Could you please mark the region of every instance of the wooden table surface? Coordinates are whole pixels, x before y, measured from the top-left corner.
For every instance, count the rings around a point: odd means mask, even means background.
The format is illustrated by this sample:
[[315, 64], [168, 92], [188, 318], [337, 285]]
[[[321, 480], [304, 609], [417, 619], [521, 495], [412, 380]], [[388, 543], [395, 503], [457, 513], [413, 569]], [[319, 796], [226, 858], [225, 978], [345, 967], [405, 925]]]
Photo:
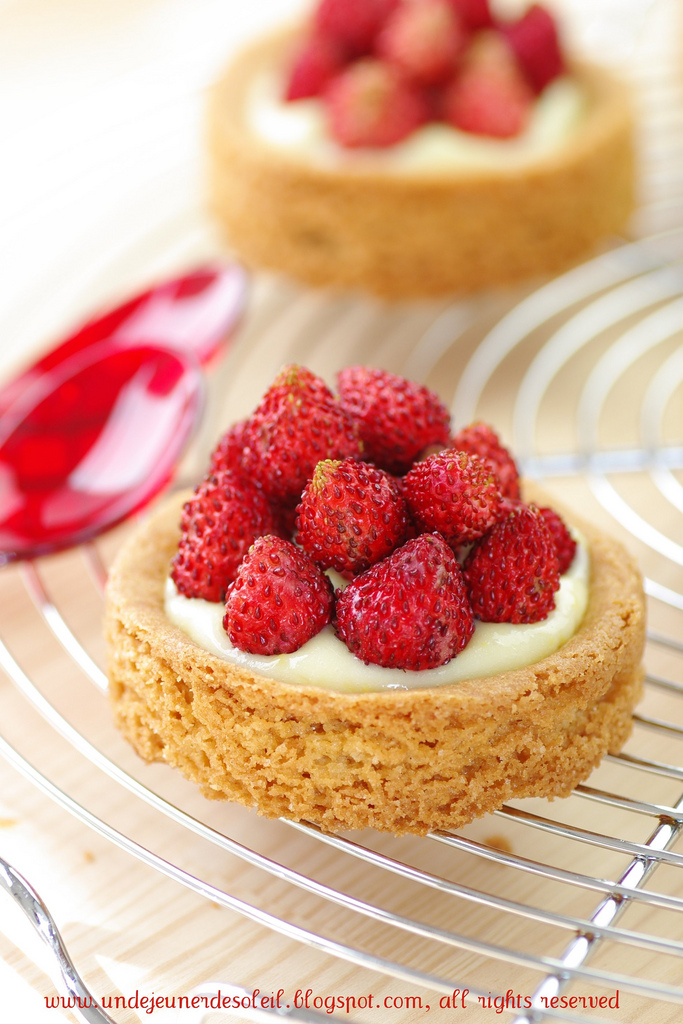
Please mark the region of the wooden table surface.
[[[0, 223], [7, 226], [0, 311], [0, 373], [5, 376], [82, 317], [164, 274], [193, 265], [222, 252], [202, 208], [200, 127], [202, 92], [230, 48], [294, 6], [284, 0], [252, 7], [231, 2], [26, 0], [0, 3], [1, 126], [11, 143], [0, 204]], [[513, 1019], [473, 1000], [464, 1009], [438, 1008], [439, 996], [407, 978], [393, 978], [267, 928], [166, 876], [77, 819], [5, 760], [0, 758], [0, 852], [29, 878], [53, 912], [75, 962], [98, 997], [185, 995], [211, 980], [293, 996], [298, 988], [318, 996], [375, 997], [395, 1004], [339, 1018], [393, 1022]], [[182, 468], [183, 478], [195, 477], [218, 430], [249, 412], [283, 361], [300, 361], [331, 380], [336, 369], [351, 362], [369, 362], [422, 379], [451, 402], [470, 358], [490, 329], [531, 290], [478, 296], [464, 302], [419, 303], [387, 307], [366, 298], [307, 292], [288, 282], [260, 274], [254, 283], [246, 319], [226, 359], [212, 374], [206, 422]], [[142, 765], [111, 726], [106, 701], [50, 633], [31, 599], [31, 572], [13, 566], [0, 573], [1, 636], [33, 685], [91, 745], [161, 796], [237, 841], [306, 875], [402, 914], [515, 950], [559, 956], [572, 935], [564, 929], [467, 904], [369, 867], [277, 822], [266, 822], [239, 808], [207, 802], [171, 770]], [[191, 875], [296, 926], [435, 974], [483, 991], [532, 992], [544, 972], [421, 939], [331, 905], [192, 835], [113, 782], [57, 732], [2, 673], [0, 733], [45, 777], [117, 832]], [[683, 146], [678, 69], [683, 48], [677, 4], [652, 5], [635, 51], [642, 110], [643, 204], [633, 230], [647, 233], [683, 223], [681, 165]], [[562, 914], [591, 917], [600, 894], [547, 881], [427, 840], [362, 837], [368, 848], [470, 886]], [[56, 993], [37, 937], [8, 899], [0, 911], [0, 1019], [46, 1023], [74, 1018], [47, 1003]], [[464, 831], [471, 840], [614, 881], [632, 858], [622, 850], [606, 850], [533, 830], [510, 817], [490, 817]], [[101, 595], [89, 553], [77, 550], [39, 563], [40, 581], [89, 655], [102, 666]], [[547, 383], [539, 409], [535, 453], [570, 452], [581, 442], [576, 420], [582, 388], [598, 358], [619, 334], [604, 331]], [[620, 376], [599, 420], [601, 446], [637, 445], [644, 392], [659, 366], [681, 346], [674, 330], [657, 351]], [[514, 399], [530, 365], [558, 325], [552, 320], [497, 365], [476, 407], [511, 441], [519, 426]], [[681, 569], [613, 520], [583, 476], [556, 474], [549, 486], [564, 501], [619, 534], [660, 585], [681, 591]], [[528, 805], [537, 814], [643, 843], [653, 826], [646, 816], [577, 796], [558, 803]], [[680, 982], [680, 960], [663, 952], [606, 943], [590, 965], [667, 984]], [[630, 506], [679, 546], [683, 540], [680, 513], [667, 504], [644, 473], [612, 477]], [[605, 764], [589, 784], [667, 806], [679, 800], [682, 783]], [[681, 1020], [682, 1007], [622, 992], [610, 1020], [660, 1023]], [[624, 927], [680, 940], [680, 914], [636, 904], [624, 918]], [[630, 749], [642, 756], [683, 765], [680, 738], [640, 730]], [[649, 689], [642, 713], [682, 723], [678, 699]], [[200, 1020], [195, 1011], [112, 1009], [116, 1020]], [[681, 638], [681, 612], [653, 600], [650, 619], [654, 629]], [[681, 383], [665, 415], [663, 441], [682, 445]], [[665, 865], [656, 872], [656, 891], [683, 897], [680, 868]], [[679, 657], [654, 649], [649, 670], [683, 681]], [[131, 524], [97, 542], [97, 557], [106, 567]], [[583, 982], [572, 990], [582, 995], [599, 990]], [[408, 1005], [418, 995], [431, 1010]], [[247, 1019], [218, 1013], [210, 1021]]]

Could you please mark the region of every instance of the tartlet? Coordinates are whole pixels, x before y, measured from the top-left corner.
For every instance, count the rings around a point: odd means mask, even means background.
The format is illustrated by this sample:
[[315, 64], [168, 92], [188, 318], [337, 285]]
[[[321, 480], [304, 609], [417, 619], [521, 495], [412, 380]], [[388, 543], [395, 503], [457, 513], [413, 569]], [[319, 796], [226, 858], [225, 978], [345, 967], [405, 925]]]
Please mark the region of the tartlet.
[[[589, 774], [606, 752], [618, 752], [631, 731], [631, 712], [641, 693], [645, 614], [642, 584], [638, 571], [620, 544], [585, 523], [578, 524], [590, 547], [591, 575], [588, 608], [579, 630], [558, 652], [527, 668], [456, 684], [417, 690], [349, 693], [289, 685], [252, 673], [204, 651], [167, 620], [164, 610], [165, 581], [178, 540], [178, 524], [183, 496], [176, 497], [136, 532], [118, 555], [108, 582], [106, 622], [111, 700], [116, 723], [143, 759], [171, 763], [200, 786], [206, 797], [231, 800], [256, 808], [261, 815], [311, 821], [330, 831], [370, 827], [399, 834], [459, 827], [517, 797], [564, 796]], [[543, 500], [528, 488], [525, 497]]]
[[211, 93], [208, 115], [209, 203], [231, 246], [253, 267], [280, 271], [310, 285], [364, 290], [389, 299], [459, 293], [560, 271], [587, 254], [601, 240], [623, 229], [633, 209], [635, 180], [631, 105], [627, 87], [606, 70], [584, 63], [573, 63], [571, 72], [586, 93], [587, 107], [582, 121], [563, 143], [523, 164], [501, 162], [499, 166], [394, 173], [382, 161], [342, 159], [338, 165], [320, 166], [295, 152], [269, 145], [253, 131], [246, 116], [253, 82], [274, 69], [284, 68], [298, 35], [290, 30], [261, 40], [235, 58]]

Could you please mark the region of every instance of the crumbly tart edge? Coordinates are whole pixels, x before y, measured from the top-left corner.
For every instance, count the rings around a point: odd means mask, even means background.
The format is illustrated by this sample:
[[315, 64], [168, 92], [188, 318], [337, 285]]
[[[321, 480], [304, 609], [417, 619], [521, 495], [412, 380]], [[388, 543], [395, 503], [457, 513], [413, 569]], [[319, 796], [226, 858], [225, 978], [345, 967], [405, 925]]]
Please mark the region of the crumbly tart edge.
[[245, 101], [252, 79], [264, 69], [284, 62], [298, 33], [289, 30], [264, 38], [237, 56], [210, 94], [207, 115], [209, 204], [233, 249], [252, 267], [279, 271], [310, 285], [363, 290], [391, 299], [460, 293], [560, 271], [587, 255], [602, 240], [623, 230], [635, 206], [635, 169], [631, 99], [627, 87], [610, 73], [593, 65], [577, 63], [572, 68], [588, 92], [591, 110], [568, 142], [522, 168], [464, 169], [458, 173], [397, 175], [366, 167], [321, 168], [264, 143], [244, 124]]
[[204, 651], [167, 620], [164, 613], [164, 587], [177, 536], [182, 496], [174, 498], [131, 537], [116, 559], [107, 585], [106, 620], [111, 704], [117, 725], [144, 760], [168, 762], [201, 787], [206, 797], [233, 800], [252, 807], [265, 816], [309, 820], [330, 831], [370, 827], [396, 833], [424, 833], [439, 828], [457, 828], [517, 797], [566, 795], [591, 772], [606, 752], [618, 752], [631, 732], [631, 713], [641, 694], [645, 615], [642, 581], [633, 562], [621, 545], [583, 522], [578, 524], [589, 542], [592, 569], [589, 605], [581, 628], [561, 650], [531, 667], [481, 679], [424, 690], [343, 694], [322, 689], [293, 687], [244, 670]]

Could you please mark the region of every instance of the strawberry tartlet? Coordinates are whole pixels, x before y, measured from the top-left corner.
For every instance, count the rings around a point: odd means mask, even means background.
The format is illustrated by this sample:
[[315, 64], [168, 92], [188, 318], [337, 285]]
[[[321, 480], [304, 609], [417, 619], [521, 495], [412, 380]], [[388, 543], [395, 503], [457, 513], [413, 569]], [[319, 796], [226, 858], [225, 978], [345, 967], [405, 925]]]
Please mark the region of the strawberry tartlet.
[[608, 71], [566, 57], [552, 15], [536, 3], [515, 21], [497, 19], [486, 0], [320, 0], [309, 25], [264, 38], [236, 58], [212, 92], [208, 114], [210, 202], [231, 244], [251, 266], [279, 270], [312, 285], [362, 289], [389, 298], [457, 293], [557, 271], [586, 255], [602, 239], [623, 229], [635, 203], [631, 105], [626, 87]]
[[110, 691], [116, 722], [142, 757], [175, 765], [209, 797], [236, 800], [266, 815], [308, 820], [332, 831], [368, 827], [399, 833], [458, 827], [518, 796], [565, 796], [609, 752], [624, 745], [643, 680], [644, 600], [640, 576], [623, 547], [586, 524], [571, 522], [530, 485], [521, 488], [513, 458], [490, 427], [480, 423], [451, 434], [448, 412], [432, 392], [381, 370], [351, 366], [339, 374], [337, 398], [318, 377], [299, 367], [286, 367], [247, 420], [230, 429], [215, 449], [208, 474], [193, 494], [174, 498], [129, 540], [112, 568], [106, 595]]

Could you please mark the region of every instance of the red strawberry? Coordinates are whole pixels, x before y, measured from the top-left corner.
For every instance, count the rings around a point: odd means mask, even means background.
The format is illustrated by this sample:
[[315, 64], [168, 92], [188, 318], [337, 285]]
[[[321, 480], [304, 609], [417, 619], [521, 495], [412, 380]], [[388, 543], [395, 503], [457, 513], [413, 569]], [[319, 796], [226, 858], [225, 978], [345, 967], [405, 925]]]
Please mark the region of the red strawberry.
[[302, 496], [297, 518], [298, 542], [322, 569], [332, 568], [345, 575], [354, 575], [363, 572], [391, 552], [406, 540], [408, 528], [408, 512], [398, 484], [390, 475], [369, 464], [348, 459], [343, 461], [327, 460], [319, 463]]
[[571, 567], [576, 551], [576, 543], [559, 514], [552, 508], [545, 507], [538, 510], [549, 529], [555, 543], [559, 572], [562, 576]]
[[282, 399], [291, 395], [293, 388], [299, 396], [315, 400], [334, 400], [334, 395], [323, 379], [304, 366], [296, 364], [286, 364], [279, 372], [272, 383], [263, 396], [256, 410], [259, 414], [267, 414], [270, 409], [276, 407]]
[[298, 502], [295, 505], [277, 506], [276, 509], [278, 521], [281, 526], [281, 535], [289, 539], [293, 538], [296, 531], [296, 525]]
[[289, 101], [320, 96], [333, 77], [341, 71], [346, 62], [345, 55], [341, 47], [331, 39], [317, 34], [305, 41], [295, 56], [288, 77], [285, 90], [285, 99]]
[[387, 21], [377, 40], [377, 53], [409, 78], [424, 85], [435, 85], [444, 81], [451, 76], [467, 42], [465, 32], [450, 0], [415, 0], [411, 3], [398, 7]]
[[539, 93], [552, 81], [566, 71], [566, 64], [562, 53], [556, 24], [551, 14], [541, 5], [534, 3], [518, 21], [505, 25], [501, 29], [518, 60], [528, 80], [535, 92]]
[[479, 422], [464, 428], [451, 438], [451, 447], [476, 455], [488, 461], [491, 465], [499, 481], [502, 495], [511, 499], [519, 499], [519, 475], [517, 467], [509, 451], [501, 443], [497, 435], [489, 425]]
[[337, 602], [337, 633], [352, 653], [365, 662], [398, 669], [419, 670], [433, 668], [446, 663], [466, 646], [474, 629], [473, 619], [457, 558], [439, 535], [423, 534], [407, 543], [354, 580], [339, 594]]
[[419, 453], [414, 462], [423, 461], [431, 456], [440, 452], [455, 447], [451, 443], [450, 437], [447, 441], [430, 444]]
[[462, 21], [462, 25], [471, 30], [476, 30], [493, 26], [493, 19], [489, 4], [489, 0], [449, 0]]
[[330, 133], [336, 141], [347, 148], [391, 146], [405, 139], [428, 119], [428, 104], [420, 92], [389, 65], [377, 60], [367, 58], [352, 64], [332, 81], [326, 92], [326, 105]]
[[396, 477], [392, 476], [406, 505], [407, 524], [406, 541], [415, 538], [423, 532], [415, 523], [408, 507], [407, 501], [405, 501], [405, 477]]
[[533, 95], [518, 66], [512, 53], [500, 35], [495, 32], [483, 32], [470, 49], [459, 73], [444, 93], [442, 111], [444, 120], [464, 132], [501, 138], [516, 136], [526, 127], [533, 103]]
[[447, 449], [415, 464], [404, 480], [404, 493], [411, 515], [418, 526], [426, 531], [438, 531], [452, 547], [470, 542], [486, 533], [501, 515], [501, 499], [499, 483], [489, 464], [477, 456], [453, 449]]
[[407, 471], [416, 457], [429, 445], [448, 442], [450, 417], [449, 412], [433, 392], [404, 378], [386, 371], [362, 366], [350, 366], [338, 373], [338, 387], [342, 404], [359, 421], [366, 459], [399, 476]]
[[474, 614], [483, 621], [519, 623], [535, 622], [546, 618], [555, 605], [554, 594], [559, 587], [558, 562], [553, 538], [543, 518], [535, 507], [518, 505], [506, 517], [497, 523], [474, 546], [465, 560], [463, 573], [469, 592]]
[[315, 14], [315, 25], [319, 32], [327, 36], [357, 55], [368, 53], [371, 49], [376, 36], [386, 18], [398, 4], [400, 0], [321, 0]]
[[[269, 410], [277, 407], [284, 396], [288, 394], [293, 387], [315, 401], [319, 399], [334, 401], [334, 396], [323, 380], [304, 367], [289, 363], [279, 373], [263, 397], [256, 411], [260, 417], [267, 415]], [[221, 438], [211, 455], [210, 471], [214, 472], [220, 469], [230, 469], [244, 474], [245, 449], [250, 446], [254, 424], [254, 418], [250, 417], [232, 425]], [[248, 453], [246, 460], [249, 465], [252, 458]]]
[[181, 535], [178, 551], [172, 563], [171, 575], [179, 592], [187, 597], [197, 597], [216, 602], [222, 600], [229, 585], [235, 577], [242, 558], [253, 542], [261, 534], [279, 532], [276, 518], [264, 495], [235, 473], [225, 469], [209, 476], [200, 484], [192, 498], [184, 505], [181, 521]]
[[228, 590], [223, 626], [232, 644], [239, 649], [254, 654], [272, 655], [295, 652], [330, 622], [334, 601], [332, 584], [309, 557], [291, 542], [275, 536], [262, 536], [256, 540], [242, 561], [235, 580]]
[[297, 503], [318, 462], [328, 458], [360, 457], [362, 449], [357, 426], [343, 407], [333, 396], [322, 380], [301, 367], [289, 366], [278, 376], [251, 418], [248, 447], [244, 449], [242, 460], [244, 471], [259, 485], [274, 504], [290, 508]]
[[228, 469], [242, 474], [242, 458], [243, 450], [247, 446], [250, 426], [250, 420], [246, 419], [232, 425], [220, 439], [211, 455], [210, 468], [210, 473]]

